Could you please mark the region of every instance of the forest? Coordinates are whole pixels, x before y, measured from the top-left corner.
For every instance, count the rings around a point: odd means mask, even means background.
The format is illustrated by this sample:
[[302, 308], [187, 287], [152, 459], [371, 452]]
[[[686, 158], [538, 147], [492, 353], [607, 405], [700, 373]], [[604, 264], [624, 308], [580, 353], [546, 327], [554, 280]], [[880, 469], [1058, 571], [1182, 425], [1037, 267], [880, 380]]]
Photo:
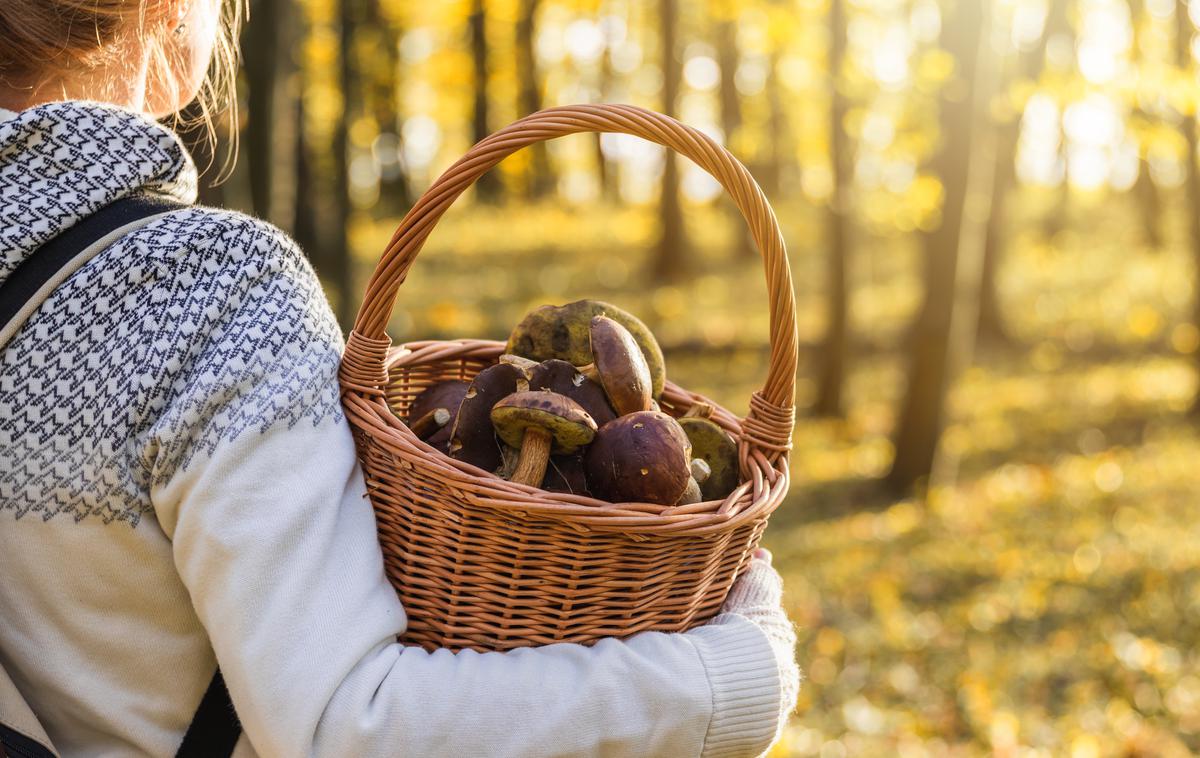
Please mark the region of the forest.
[[[783, 227], [796, 284], [801, 349], [791, 493], [765, 537], [785, 578], [806, 677], [798, 710], [773, 756], [1185, 756], [1200, 753], [1200, 518], [1195, 504], [1200, 454], [1200, 170], [1196, 113], [1200, 95], [1200, 3], [1183, 0], [639, 0], [252, 0], [243, 33], [239, 109], [218, 117], [215, 142], [197, 128], [187, 135], [203, 177], [202, 201], [255, 214], [287, 230], [307, 252], [344, 327], [352, 324], [367, 279], [402, 215], [439, 174], [485, 135], [545, 106], [595, 102], [632, 103], [674, 116], [726, 145], [756, 176]], [[517, 153], [480, 181], [440, 223], [403, 287], [389, 328], [393, 339], [500, 338], [531, 306], [592, 296], [617, 303], [642, 317], [660, 337], [673, 380], [742, 414], [765, 374], [768, 329], [762, 266], [742, 218], [716, 181], [692, 164], [633, 137], [576, 135]]]

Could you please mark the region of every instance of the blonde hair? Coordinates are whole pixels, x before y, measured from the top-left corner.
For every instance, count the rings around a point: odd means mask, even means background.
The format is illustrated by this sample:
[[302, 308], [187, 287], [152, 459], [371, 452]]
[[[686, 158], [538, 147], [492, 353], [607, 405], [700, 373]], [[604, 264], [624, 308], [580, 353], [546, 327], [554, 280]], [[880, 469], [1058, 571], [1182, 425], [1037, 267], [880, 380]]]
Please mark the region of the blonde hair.
[[[174, 66], [162, 35], [151, 36], [147, 31], [149, 14], [164, 0], [0, 0], [0, 83], [15, 87], [34, 88], [50, 80], [96, 69], [106, 64], [117, 54], [115, 41], [130, 30], [147, 37], [154, 56], [152, 74], [160, 85], [175, 86], [170, 80]], [[237, 107], [236, 86], [239, 57], [237, 39], [244, 16], [244, 0], [218, 0], [221, 4], [221, 32], [215, 44], [210, 70], [201, 87], [192, 116], [173, 115], [175, 128], [203, 127], [210, 141], [216, 137], [216, 117], [224, 113], [231, 127], [230, 136], [236, 140]]]

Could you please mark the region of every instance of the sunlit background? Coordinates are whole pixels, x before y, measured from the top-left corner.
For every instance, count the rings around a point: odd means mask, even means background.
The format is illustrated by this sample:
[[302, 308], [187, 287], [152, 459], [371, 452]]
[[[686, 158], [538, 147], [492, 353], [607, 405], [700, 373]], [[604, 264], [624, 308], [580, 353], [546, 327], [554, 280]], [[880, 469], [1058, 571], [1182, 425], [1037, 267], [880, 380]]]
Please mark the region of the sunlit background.
[[[244, 38], [240, 158], [227, 182], [204, 190], [207, 201], [263, 215], [294, 234], [309, 253], [344, 324], [352, 319], [374, 262], [410, 203], [476, 139], [539, 107], [580, 102], [628, 102], [670, 113], [722, 141], [751, 169], [773, 203], [788, 242], [798, 296], [801, 349], [793, 494], [774, 518], [767, 539], [784, 574], [807, 677], [799, 708], [775, 756], [1186, 756], [1200, 753], [1200, 451], [1196, 414], [1200, 168], [1196, 154], [1200, 4], [1165, 0], [485, 0], [255, 0]], [[512, 157], [446, 215], [401, 291], [390, 329], [395, 340], [503, 336], [530, 306], [588, 296], [615, 301], [647, 320], [665, 347], [670, 378], [744, 413], [770, 351], [763, 272], [736, 212], [713, 180], [685, 160], [672, 172], [662, 150], [630, 138], [575, 136]]]

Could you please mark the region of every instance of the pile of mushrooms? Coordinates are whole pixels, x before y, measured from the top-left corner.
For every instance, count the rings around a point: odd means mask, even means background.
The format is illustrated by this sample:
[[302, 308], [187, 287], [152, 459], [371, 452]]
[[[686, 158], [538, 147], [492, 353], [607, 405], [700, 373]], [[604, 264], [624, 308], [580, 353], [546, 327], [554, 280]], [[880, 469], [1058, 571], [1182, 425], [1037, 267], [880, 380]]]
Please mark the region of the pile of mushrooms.
[[647, 326], [627, 312], [602, 301], [584, 300], [561, 306], [544, 306], [529, 313], [516, 327], [499, 362], [481, 371], [472, 381], [450, 380], [431, 385], [413, 400], [405, 419], [414, 435], [449, 456], [518, 483], [615, 502], [641, 502], [675, 505], [725, 499], [738, 485], [737, 447], [730, 435], [710, 418], [714, 408], [700, 403], [679, 420], [661, 411], [657, 402], [666, 380], [662, 352]]

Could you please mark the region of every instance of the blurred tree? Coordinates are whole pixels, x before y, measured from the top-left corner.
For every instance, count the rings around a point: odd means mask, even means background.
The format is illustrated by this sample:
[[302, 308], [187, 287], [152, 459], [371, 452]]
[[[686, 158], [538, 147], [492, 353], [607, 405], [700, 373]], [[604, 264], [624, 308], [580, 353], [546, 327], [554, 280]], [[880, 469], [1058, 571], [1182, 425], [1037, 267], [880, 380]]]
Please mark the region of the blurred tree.
[[[595, 158], [599, 184], [602, 197], [612, 203], [618, 202], [620, 198], [618, 179], [619, 166], [608, 158], [603, 147], [603, 136], [598, 133], [593, 136]], [[599, 102], [611, 102], [614, 74], [612, 63], [612, 54], [613, 38], [612, 29], [614, 18], [602, 15], [601, 25], [604, 41], [604, 45], [600, 60], [599, 81]], [[601, 10], [604, 10], [604, 3], [601, 3]]]
[[956, 2], [941, 26], [941, 45], [954, 60], [953, 73], [943, 86], [939, 100], [939, 142], [930, 164], [943, 189], [940, 224], [923, 234], [924, 258], [924, 298], [911, 334], [907, 389], [903, 398], [894, 435], [895, 459], [886, 481], [895, 492], [909, 492], [931, 473], [943, 424], [946, 397], [952, 368], [951, 331], [956, 300], [959, 259], [976, 120], [977, 80], [986, 2]]
[[[680, 178], [677, 153], [668, 149], [665, 154], [660, 194], [660, 212], [661, 232], [652, 273], [656, 281], [678, 280], [686, 271], [686, 236], [679, 193]], [[677, 52], [678, 9], [676, 0], [659, 0], [660, 41], [663, 79], [662, 98], [663, 114], [676, 117], [682, 71]]]
[[336, 193], [329, 252], [323, 259], [326, 270], [322, 272], [333, 291], [333, 308], [344, 329], [349, 329], [354, 319], [353, 261], [350, 237], [352, 212], [350, 143], [349, 132], [358, 110], [357, 97], [358, 80], [354, 50], [354, 32], [363, 19], [364, 0], [339, 0], [339, 89], [343, 100], [340, 116], [336, 121], [333, 150]]
[[[541, 82], [535, 49], [536, 29], [536, 18], [541, 0], [520, 0], [515, 32], [516, 67], [518, 83], [518, 116], [522, 117], [542, 109]], [[546, 143], [539, 142], [530, 146], [531, 160], [525, 190], [526, 196], [530, 198], [543, 198], [555, 189]]]
[[[1152, 251], [1160, 251], [1164, 244], [1162, 232], [1162, 203], [1159, 191], [1151, 172], [1145, 140], [1139, 139], [1139, 167], [1133, 190], [1134, 197], [1138, 204], [1142, 223], [1142, 239]], [[1150, 125], [1156, 120], [1140, 105], [1134, 107], [1131, 114], [1130, 127], [1134, 132], [1143, 132], [1148, 130]]]
[[305, 102], [304, 97], [297, 97], [295, 104], [297, 138], [294, 144], [296, 188], [294, 195], [295, 207], [293, 215], [295, 219], [294, 238], [311, 260], [319, 275], [328, 281], [333, 281], [336, 275], [325, 273], [338, 266], [321, 255], [323, 251], [327, 253], [329, 249], [322, 242], [319, 235], [318, 213], [315, 198], [312, 163], [308, 145]]
[[374, 121], [378, 132], [375, 145], [376, 160], [380, 167], [380, 199], [383, 212], [402, 215], [412, 203], [413, 199], [403, 159], [403, 140], [400, 125], [401, 111], [398, 94], [401, 84], [401, 69], [398, 52], [398, 40], [401, 36], [401, 31], [386, 11], [387, 0], [369, 0], [367, 8], [367, 23], [363, 32], [369, 44], [370, 64], [363, 67], [369, 86], [369, 98]]
[[736, 74], [740, 57], [737, 44], [738, 7], [729, 0], [721, 0], [712, 7], [716, 20], [714, 32], [717, 61], [720, 73], [719, 84], [720, 120], [727, 144], [736, 144], [737, 133], [742, 124], [742, 117], [740, 97], [736, 85]]
[[[736, 76], [741, 56], [738, 47], [737, 32], [740, 7], [732, 0], [714, 0], [710, 5], [714, 21], [713, 38], [719, 72], [718, 95], [721, 128], [724, 135], [725, 145], [737, 152], [743, 119], [741, 100], [736, 84]], [[726, 198], [723, 203], [735, 231], [739, 256], [748, 259], [758, 258], [759, 252], [740, 212], [732, 201]]]
[[295, 5], [287, 0], [252, 0], [248, 22], [242, 35], [247, 87], [247, 120], [243, 131], [253, 213], [290, 232], [294, 226], [293, 218], [295, 181], [294, 146], [296, 137], [293, 102], [296, 95], [290, 78], [295, 65], [292, 57], [296, 36]]
[[[1042, 218], [1042, 234], [1048, 240], [1052, 240], [1065, 229], [1069, 221], [1071, 201], [1071, 183], [1070, 138], [1066, 128], [1066, 111], [1070, 102], [1068, 88], [1060, 87], [1051, 90], [1058, 106], [1057, 143], [1058, 162], [1062, 169], [1061, 181], [1057, 186], [1057, 191], [1054, 202]], [[1076, 35], [1069, 18], [1064, 18], [1055, 30], [1047, 32], [1047, 44], [1057, 44], [1061, 49], [1071, 51], [1071, 64], [1066, 64], [1076, 69], [1078, 57]], [[1065, 78], [1074, 76], [1075, 71], [1058, 71]]]
[[849, 187], [852, 171], [852, 154], [845, 128], [848, 105], [840, 80], [847, 42], [847, 30], [845, 0], [830, 0], [829, 35], [830, 147], [830, 158], [833, 169], [833, 185], [826, 218], [827, 237], [826, 332], [820, 352], [821, 364], [814, 413], [824, 416], [840, 416], [844, 414], [842, 395], [848, 356], [848, 292], [847, 271], [850, 248]]
[[[1142, 107], [1140, 93], [1135, 94], [1129, 127], [1135, 134], [1139, 134], [1138, 143], [1139, 160], [1138, 173], [1133, 190], [1134, 195], [1140, 209], [1143, 240], [1153, 250], [1159, 250], [1163, 247], [1162, 228], [1162, 205], [1157, 186], [1151, 173], [1148, 157], [1147, 142], [1143, 135], [1155, 119]], [[1127, 0], [1133, 41], [1132, 45], [1136, 64], [1146, 51], [1143, 27], [1144, 0]]]
[[[484, 0], [471, 0], [471, 9], [469, 18], [470, 44], [473, 66], [473, 102], [472, 135], [473, 141], [477, 142], [487, 137], [491, 132], [489, 109], [488, 87], [489, 62], [487, 36], [487, 14]], [[499, 176], [495, 171], [489, 171], [476, 182], [475, 189], [479, 200], [490, 203], [500, 200], [502, 192]]]
[[[1016, 180], [1015, 164], [1021, 128], [1021, 111], [1005, 114], [1006, 118], [998, 128], [990, 209], [985, 234], [977, 329], [977, 339], [982, 343], [994, 345], [1011, 344], [1012, 339], [1006, 327], [997, 292], [996, 274], [1006, 241], [1004, 232], [1010, 225], [1009, 202]], [[1067, 0], [1051, 0], [1039, 39], [1036, 44], [1019, 55], [1011, 82], [1007, 83], [1007, 89], [1031, 88], [1040, 76], [1044, 65], [1048, 40], [1068, 27]]]
[[[1194, 323], [1200, 326], [1200, 167], [1197, 163], [1198, 158], [1196, 113], [1194, 107], [1184, 107], [1180, 120], [1180, 131], [1185, 143], [1184, 161], [1186, 210], [1185, 215], [1188, 222], [1187, 243], [1197, 268], [1195, 276], [1197, 285], [1193, 298]], [[1195, 27], [1189, 15], [1188, 0], [1177, 0], [1175, 11], [1175, 53], [1177, 66], [1188, 75], [1186, 80], [1194, 86], [1195, 78], [1192, 52], [1192, 43], [1195, 31]], [[1200, 393], [1191, 407], [1193, 414], [1200, 414]]]
[[788, 140], [788, 121], [785, 109], [785, 101], [780, 88], [779, 80], [780, 42], [772, 35], [771, 46], [768, 58], [768, 72], [765, 83], [765, 92], [768, 108], [767, 136], [768, 140], [768, 161], [767, 166], [759, 170], [762, 186], [769, 198], [773, 200], [778, 198], [782, 192], [783, 178], [789, 167], [790, 162], [787, 158], [788, 151], [785, 147]]

